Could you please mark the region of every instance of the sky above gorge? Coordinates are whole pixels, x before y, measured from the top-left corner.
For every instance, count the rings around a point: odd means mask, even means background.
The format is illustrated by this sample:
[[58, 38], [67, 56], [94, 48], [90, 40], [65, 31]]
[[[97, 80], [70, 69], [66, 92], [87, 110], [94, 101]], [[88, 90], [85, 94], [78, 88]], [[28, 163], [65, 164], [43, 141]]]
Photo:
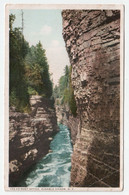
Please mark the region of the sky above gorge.
[[[27, 9], [23, 10], [24, 25], [24, 29], [23, 33], [26, 40], [27, 41], [28, 41], [30, 46], [35, 45], [36, 45], [40, 40], [42, 44], [44, 49], [46, 50], [46, 54], [48, 61], [50, 73], [53, 73], [52, 77], [53, 79], [54, 85], [58, 83], [59, 78], [63, 75], [65, 66], [70, 64], [65, 46], [65, 45], [62, 34], [62, 21], [61, 10], [25, 10]], [[21, 10], [19, 9], [15, 10], [10, 10], [10, 13], [15, 14], [16, 18], [13, 26], [16, 27], [22, 27], [22, 23]]]

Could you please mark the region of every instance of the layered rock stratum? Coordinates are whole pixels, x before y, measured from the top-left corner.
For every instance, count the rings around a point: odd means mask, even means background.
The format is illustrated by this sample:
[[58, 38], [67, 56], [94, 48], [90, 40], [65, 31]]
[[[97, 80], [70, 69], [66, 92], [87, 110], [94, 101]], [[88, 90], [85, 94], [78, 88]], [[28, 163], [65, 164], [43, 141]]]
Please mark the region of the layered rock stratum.
[[51, 101], [46, 99], [39, 96], [32, 96], [30, 100], [31, 107], [32, 111], [31, 114], [17, 112], [14, 107], [10, 108], [9, 117], [9, 126], [10, 124], [9, 131], [9, 186], [13, 186], [17, 185], [18, 181], [23, 177], [25, 172], [40, 159], [46, 155], [49, 151], [49, 146], [52, 139], [52, 137], [58, 130], [57, 124], [57, 120], [55, 112], [51, 105]]
[[74, 140], [75, 144], [74, 145], [72, 158], [71, 181], [71, 186], [78, 187], [119, 187], [120, 170], [120, 158], [119, 160], [120, 152], [120, 10], [63, 10], [62, 14], [63, 20], [63, 35], [66, 45], [66, 47], [72, 67], [72, 73], [71, 78], [77, 106], [78, 120], [74, 119], [74, 121], [70, 120], [71, 132], [75, 131]]

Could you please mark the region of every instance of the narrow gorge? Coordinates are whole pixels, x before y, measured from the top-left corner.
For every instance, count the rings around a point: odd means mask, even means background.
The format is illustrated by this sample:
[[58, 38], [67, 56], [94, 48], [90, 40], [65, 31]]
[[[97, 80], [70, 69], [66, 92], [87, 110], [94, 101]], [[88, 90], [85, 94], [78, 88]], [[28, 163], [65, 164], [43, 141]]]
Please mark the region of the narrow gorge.
[[[52, 79], [52, 73], [49, 72], [49, 66], [45, 51], [40, 40], [36, 46], [29, 46], [29, 44], [24, 38], [23, 32], [10, 26], [10, 85], [9, 130], [9, 187], [85, 187], [101, 187], [105, 188], [114, 187], [120, 187], [120, 16], [120, 10], [78, 10], [68, 9], [61, 12], [62, 19], [62, 33], [70, 63], [70, 65], [66, 65], [64, 69], [64, 75], [60, 77], [57, 86]], [[55, 56], [52, 53], [59, 46], [58, 41], [54, 39], [52, 45], [47, 54], [51, 51], [53, 60]], [[45, 30], [37, 34], [41, 36], [47, 28], [47, 32], [51, 33], [52, 29], [46, 25]], [[10, 25], [14, 22], [14, 16], [10, 14]], [[42, 14], [47, 17], [47, 11]]]

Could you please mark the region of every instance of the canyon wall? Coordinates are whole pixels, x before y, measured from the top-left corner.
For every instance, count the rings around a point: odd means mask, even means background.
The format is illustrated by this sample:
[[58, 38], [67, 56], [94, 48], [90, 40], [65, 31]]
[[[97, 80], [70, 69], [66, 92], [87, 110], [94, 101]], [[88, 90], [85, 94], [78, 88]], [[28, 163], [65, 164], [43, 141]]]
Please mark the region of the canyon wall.
[[77, 115], [77, 117], [75, 117], [72, 115], [68, 105], [66, 104], [62, 104], [64, 105], [58, 104], [60, 105], [55, 104], [56, 112], [57, 119], [58, 123], [64, 124], [65, 125], [69, 128], [71, 136], [71, 141], [74, 146], [76, 139], [78, 131], [78, 125], [80, 121], [80, 119]]
[[13, 186], [17, 185], [17, 182], [23, 177], [25, 172], [40, 159], [44, 156], [49, 152], [49, 146], [52, 139], [52, 136], [58, 131], [56, 113], [55, 115], [55, 110], [53, 109], [52, 108], [50, 100], [48, 100], [39, 96], [32, 96], [30, 100], [31, 108], [32, 110], [31, 114], [27, 114], [18, 112], [14, 108], [10, 108], [9, 119], [9, 125], [10, 123], [9, 132], [9, 186]]
[[[77, 130], [73, 154], [72, 157], [71, 182], [71, 186], [78, 187], [119, 187], [119, 175], [120, 161], [119, 157], [120, 153], [120, 89], [120, 10], [63, 10], [62, 14], [63, 20], [63, 36], [66, 44], [66, 48], [69, 56], [72, 67], [72, 74], [71, 76], [74, 93], [77, 105], [77, 112], [79, 121], [77, 125]], [[71, 130], [74, 131], [74, 126]]]

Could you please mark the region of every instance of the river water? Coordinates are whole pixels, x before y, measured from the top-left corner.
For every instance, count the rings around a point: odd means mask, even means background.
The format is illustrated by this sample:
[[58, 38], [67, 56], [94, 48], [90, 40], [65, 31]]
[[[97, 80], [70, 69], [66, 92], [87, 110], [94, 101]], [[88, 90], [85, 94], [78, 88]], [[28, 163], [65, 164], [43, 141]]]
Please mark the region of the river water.
[[36, 164], [33, 168], [20, 183], [19, 186], [24, 187], [69, 187], [70, 177], [71, 165], [71, 161], [72, 147], [71, 142], [69, 129], [65, 126], [61, 124], [59, 126], [60, 130], [54, 137], [52, 141], [51, 140], [50, 148], [52, 151], [52, 153], [49, 153]]

